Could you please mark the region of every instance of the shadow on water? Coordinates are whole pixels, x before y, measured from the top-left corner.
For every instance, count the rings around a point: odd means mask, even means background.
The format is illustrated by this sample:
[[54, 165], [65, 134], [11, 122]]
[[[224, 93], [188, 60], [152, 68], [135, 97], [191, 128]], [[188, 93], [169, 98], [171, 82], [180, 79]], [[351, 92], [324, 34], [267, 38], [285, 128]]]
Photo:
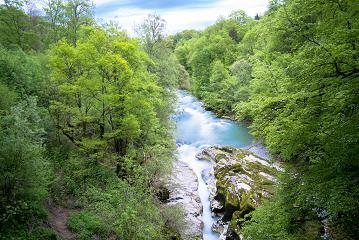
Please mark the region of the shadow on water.
[[211, 230], [212, 225], [217, 221], [216, 217], [211, 215], [209, 198], [210, 193], [206, 184], [206, 180], [201, 177], [213, 169], [212, 162], [195, 159], [195, 155], [207, 146], [216, 144], [233, 146], [234, 147], [243, 147], [252, 143], [252, 138], [247, 128], [231, 120], [218, 118], [211, 112], [205, 110], [202, 103], [185, 91], [178, 90], [177, 95], [178, 99], [175, 113], [173, 118], [176, 123], [176, 140], [178, 148], [179, 160], [187, 163], [193, 170], [196, 174], [199, 182], [198, 190], [203, 207], [203, 240], [217, 240], [219, 235]]

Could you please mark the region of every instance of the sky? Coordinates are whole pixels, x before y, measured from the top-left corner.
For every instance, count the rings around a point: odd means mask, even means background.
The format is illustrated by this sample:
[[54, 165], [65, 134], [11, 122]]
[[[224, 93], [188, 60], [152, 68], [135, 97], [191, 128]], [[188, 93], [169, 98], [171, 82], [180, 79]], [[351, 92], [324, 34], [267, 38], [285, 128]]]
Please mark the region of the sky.
[[[233, 11], [241, 9], [245, 11], [248, 15], [253, 17], [257, 14], [264, 13], [267, 7], [268, 0], [92, 0], [95, 5], [95, 17], [104, 22], [111, 20], [115, 20], [121, 27], [132, 35], [134, 31], [135, 26], [141, 24], [148, 14], [156, 13], [166, 20], [166, 30], [167, 34], [172, 34], [187, 29], [192, 29], [201, 30], [214, 23], [220, 16], [227, 17]], [[0, 0], [0, 4], [4, 2], [4, 0]]]
[[93, 0], [95, 7], [95, 14], [96, 18], [106, 21], [111, 20], [115, 20], [125, 30], [133, 34], [135, 26], [141, 24], [148, 14], [156, 13], [166, 20], [166, 33], [171, 34], [187, 29], [195, 29], [200, 30], [214, 23], [221, 16], [227, 17], [232, 11], [240, 9], [244, 10], [248, 15], [253, 17], [258, 13], [260, 14], [265, 12], [267, 6], [268, 0], [151, 0]]

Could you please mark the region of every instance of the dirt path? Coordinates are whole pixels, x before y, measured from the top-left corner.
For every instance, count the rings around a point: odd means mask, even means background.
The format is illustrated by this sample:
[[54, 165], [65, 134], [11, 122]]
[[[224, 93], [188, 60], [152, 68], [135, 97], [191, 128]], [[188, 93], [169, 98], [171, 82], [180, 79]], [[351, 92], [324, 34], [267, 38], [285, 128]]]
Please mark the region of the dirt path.
[[49, 208], [49, 224], [51, 228], [55, 230], [62, 239], [67, 240], [74, 240], [76, 239], [76, 235], [69, 230], [66, 224], [67, 220], [69, 216], [70, 210], [66, 208], [64, 208], [60, 206], [53, 206]]

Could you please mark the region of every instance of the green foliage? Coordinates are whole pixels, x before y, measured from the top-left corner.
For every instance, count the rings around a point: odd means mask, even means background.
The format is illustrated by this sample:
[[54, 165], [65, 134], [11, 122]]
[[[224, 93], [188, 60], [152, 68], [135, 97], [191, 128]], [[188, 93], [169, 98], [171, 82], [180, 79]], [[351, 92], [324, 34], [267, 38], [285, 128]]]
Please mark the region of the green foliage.
[[1, 214], [0, 222], [2, 227], [10, 226], [15, 223], [24, 223], [38, 215], [43, 216], [44, 212], [41, 204], [43, 199], [47, 196], [47, 189], [49, 182], [49, 172], [48, 163], [43, 156], [43, 149], [42, 145], [44, 134], [42, 127], [42, 121], [40, 117], [35, 98], [31, 96], [28, 100], [20, 102], [12, 108], [10, 114], [2, 118], [1, 123], [0, 141], [1, 145], [0, 150], [0, 158], [1, 164], [0, 170], [1, 182], [0, 180], [1, 193], [0, 198], [1, 206], [0, 210]]
[[177, 67], [176, 71], [177, 71], [178, 84], [178, 88], [181, 89], [189, 90], [190, 88], [190, 84], [189, 80], [190, 78], [188, 73], [183, 65], [177, 63]]
[[154, 57], [158, 54], [158, 50], [159, 52], [161, 47], [164, 39], [164, 32], [166, 23], [164, 19], [162, 19], [159, 15], [153, 14], [149, 14], [148, 16], [140, 26], [138, 26], [136, 30], [138, 35], [141, 37], [142, 44], [143, 48], [149, 55], [149, 56]]
[[[239, 84], [244, 86], [248, 83], [241, 83], [239, 79], [234, 75], [241, 75], [238, 71], [230, 74], [229, 70], [231, 65], [235, 63], [237, 58], [238, 44], [241, 42], [253, 20], [246, 15], [243, 11], [236, 11], [231, 14], [229, 19], [219, 21], [214, 25], [209, 27], [204, 31], [200, 33], [186, 32], [180, 33], [175, 36], [175, 41], [176, 45], [175, 52], [179, 61], [186, 69], [190, 73], [191, 91], [198, 97], [204, 100], [206, 106], [214, 110], [219, 114], [228, 114], [232, 115], [236, 98], [243, 90], [236, 94], [237, 89]], [[250, 78], [250, 71], [243, 70], [242, 76], [246, 79]]]
[[17, 99], [17, 95], [16, 92], [12, 91], [5, 85], [1, 83], [0, 84], [0, 115], [4, 115], [9, 111], [10, 111], [11, 106], [15, 103]]
[[293, 240], [308, 239], [320, 239], [320, 234], [323, 230], [323, 226], [319, 219], [316, 216], [317, 213], [311, 209], [309, 207], [306, 196], [299, 195], [297, 194], [305, 190], [298, 182], [302, 181], [299, 176], [294, 174], [295, 169], [291, 169], [287, 168], [288, 172], [280, 176], [281, 184], [278, 188], [274, 197], [266, 202], [261, 206], [251, 213], [245, 216], [245, 220], [241, 222], [242, 232], [247, 239], [289, 239]]
[[173, 42], [173, 46], [172, 47], [174, 48], [182, 42], [188, 41], [189, 40], [193, 38], [198, 36], [199, 34], [199, 32], [195, 30], [184, 30], [184, 31], [177, 33], [174, 36], [170, 36]]
[[[52, 97], [50, 108], [60, 141], [71, 147], [70, 154], [63, 159], [54, 159], [55, 163], [61, 170], [53, 185], [54, 196], [59, 200], [69, 195], [74, 197], [83, 209], [80, 213], [73, 213], [68, 225], [84, 239], [97, 235], [108, 237], [112, 235], [127, 239], [162, 239], [166, 227], [159, 208], [153, 201], [152, 185], [169, 167], [173, 152], [173, 141], [169, 132], [170, 128], [169, 115], [172, 109], [173, 93], [177, 80], [175, 76], [177, 72], [176, 65], [168, 64], [168, 60], [176, 63], [176, 60], [167, 49], [158, 50], [152, 60], [141, 49], [137, 40], [129, 39], [125, 34], [112, 30], [88, 27], [82, 28], [79, 40], [74, 45], [63, 40], [52, 46], [49, 52], [49, 58], [51, 73], [51, 87]], [[165, 64], [164, 56], [169, 57]]]
[[[92, 2], [89, 0], [70, 0], [62, 3], [63, 9], [57, 6], [60, 4], [56, 2], [54, 3], [55, 7], [52, 10], [52, 14], [58, 14], [59, 19], [55, 19], [53, 27], [55, 34], [59, 32], [55, 31], [58, 30], [57, 21], [65, 25], [65, 31], [66, 35], [65, 35], [69, 42], [70, 42], [75, 46], [77, 42], [79, 37], [79, 31], [82, 26], [88, 26], [92, 25], [93, 19], [93, 15]], [[61, 13], [56, 12], [57, 8], [63, 12], [63, 17]], [[56, 34], [54, 40], [58, 40]], [[51, 5], [51, 0], [50, 3]], [[61, 7], [61, 2], [60, 5]]]
[[228, 70], [227, 70], [222, 62], [217, 60], [212, 63], [212, 67], [211, 69], [209, 83], [209, 87], [207, 88], [208, 92], [204, 97], [203, 99], [206, 104], [210, 104], [211, 107], [215, 109], [221, 109], [223, 98], [222, 93], [223, 85], [221, 81], [228, 78], [229, 76]]
[[96, 188], [90, 188], [86, 194], [88, 203], [89, 205], [102, 220], [106, 225], [111, 227], [111, 230], [115, 232], [117, 236], [126, 239], [161, 239], [161, 232], [164, 224], [157, 206], [153, 203], [152, 198], [144, 188], [138, 185], [131, 186], [126, 182], [119, 180], [114, 180], [113, 184], [109, 184], [108, 188], [104, 191]]
[[[150, 14], [137, 29], [137, 33], [141, 38], [141, 45], [145, 52], [150, 56], [153, 63], [148, 66], [148, 70], [156, 75], [157, 77], [158, 84], [166, 90], [172, 91], [182, 84], [185, 87], [189, 85], [188, 80], [188, 74], [184, 68], [179, 63], [179, 62], [173, 53], [173, 45], [176, 40], [170, 37], [165, 39], [165, 29], [166, 21], [159, 16]], [[162, 97], [172, 100], [171, 96], [167, 96], [166, 92], [163, 92], [164, 96]], [[170, 108], [173, 102], [171, 100], [167, 107]]]
[[18, 7], [14, 5], [0, 5], [0, 45], [5, 46], [8, 48], [16, 48], [18, 47], [24, 50], [34, 49], [35, 50], [39, 50], [42, 48], [40, 38], [41, 37], [37, 34], [40, 23], [39, 19], [35, 16], [33, 17], [26, 14]]
[[71, 230], [72, 230], [77, 233], [78, 233], [78, 239], [89, 239], [94, 235], [103, 236], [106, 231], [106, 226], [97, 216], [92, 213], [88, 211], [82, 211], [78, 213], [75, 213], [77, 212], [71, 214], [68, 220], [67, 224]]
[[36, 240], [40, 239], [49, 240], [58, 240], [58, 238], [55, 232], [51, 229], [43, 227], [37, 227], [29, 231], [26, 226], [22, 225], [17, 225], [15, 226], [8, 227], [8, 228], [1, 232], [0, 239], [3, 240], [9, 240], [7, 239], [16, 240]]
[[8, 50], [0, 46], [0, 82], [4, 84], [9, 88], [19, 94], [22, 99], [29, 95], [33, 95], [41, 97], [41, 102], [45, 102], [44, 97], [45, 82], [46, 72], [42, 63], [41, 56], [34, 56], [28, 55], [21, 50]]
[[[63, 38], [75, 45], [79, 37], [79, 31], [81, 27], [94, 25], [93, 14], [93, 6], [90, 0], [71, 0], [67, 1], [61, 0], [47, 0], [42, 2], [44, 17], [41, 11], [31, 10], [27, 9], [28, 1], [19, 0], [21, 1], [8, 1], [4, 4], [0, 5], [0, 45], [10, 49], [14, 49], [19, 48], [25, 51], [29, 51], [33, 50], [39, 52], [46, 50], [49, 45], [58, 41]], [[25, 13], [25, 9], [29, 11], [29, 14]]]
[[54, 96], [51, 105], [51, 111], [54, 116], [57, 129], [86, 154], [88, 154], [99, 163], [111, 164], [111, 160], [116, 160], [121, 171], [124, 176], [129, 175], [126, 171], [131, 169], [125, 166], [128, 159], [135, 165], [146, 164], [148, 160], [154, 160], [158, 145], [162, 143], [162, 137], [166, 137], [166, 125], [168, 121], [169, 111], [163, 108], [172, 102], [166, 101], [170, 96], [160, 98], [165, 92], [160, 88], [170, 86], [163, 82], [161, 86], [156, 82], [156, 77], [145, 70], [146, 56], [139, 48], [137, 42], [121, 35], [113, 36], [103, 30], [86, 28], [86, 38], [78, 42], [76, 47], [72, 46], [66, 42], [61, 41], [50, 50], [50, 66], [52, 70], [52, 79]]
[[286, 213], [281, 205], [273, 200], [268, 202], [264, 202], [263, 205], [258, 208], [250, 215], [251, 221], [247, 221], [243, 228], [242, 232], [247, 239], [254, 239], [258, 240], [267, 239], [289, 239], [287, 240], [294, 239], [287, 234], [288, 223], [286, 217]]
[[182, 208], [183, 206], [178, 204], [176, 205], [168, 206], [162, 206], [161, 213], [163, 221], [164, 220], [166, 228], [165, 229], [164, 235], [164, 239], [175, 239], [173, 240], [181, 239], [179, 232], [183, 232], [185, 229], [187, 225], [183, 217], [184, 212]]
[[165, 239], [164, 231], [166, 218], [161, 215], [162, 210], [153, 201], [153, 197], [145, 185], [141, 181], [139, 175], [131, 184], [118, 178], [113, 171], [106, 171], [104, 168], [103, 175], [96, 175], [97, 180], [88, 178], [86, 189], [79, 190], [79, 198], [82, 202], [85, 209], [80, 212], [76, 212], [71, 215], [68, 222], [68, 226], [77, 233], [80, 239], [86, 239], [91, 238], [94, 234], [103, 238], [108, 238], [113, 235], [126, 239]]
[[[241, 11], [233, 13], [230, 20], [222, 20], [209, 27], [198, 35], [178, 43], [175, 51], [181, 64], [189, 71], [191, 79], [191, 91], [205, 102], [206, 106], [213, 109], [219, 114], [235, 113], [237, 119], [251, 122], [251, 132], [258, 138], [262, 138], [273, 155], [291, 164], [293, 168], [290, 172], [297, 177], [291, 183], [292, 190], [288, 189], [280, 193], [278, 197], [253, 213], [253, 223], [244, 229], [249, 239], [301, 239], [301, 234], [308, 234], [308, 240], [317, 237], [315, 233], [317, 218], [312, 209], [324, 209], [329, 214], [328, 218], [332, 225], [333, 236], [337, 236], [337, 232], [346, 232], [345, 237], [349, 239], [358, 235], [359, 228], [355, 221], [359, 214], [357, 175], [359, 170], [358, 161], [358, 148], [359, 130], [356, 123], [359, 119], [358, 103], [359, 81], [357, 29], [359, 25], [358, 5], [351, 0], [322, 2], [313, 0], [290, 0], [288, 1], [270, 1], [268, 12], [257, 21], [253, 22], [245, 17]], [[290, 175], [280, 182], [282, 187], [292, 180]], [[299, 222], [294, 219], [302, 219], [305, 214], [309, 219]], [[301, 200], [299, 204], [294, 201], [291, 195]], [[295, 210], [294, 205], [299, 206], [300, 211]], [[231, 28], [236, 29], [236, 34]]]
[[[184, 87], [188, 86], [188, 74], [172, 53], [168, 41], [162, 37], [151, 56], [142, 50], [138, 39], [131, 39], [124, 33], [113, 27], [105, 28], [93, 26], [92, 5], [89, 1], [70, 1], [52, 0], [45, 3], [45, 17], [26, 14], [22, 8], [22, 1], [12, 3], [8, 2], [0, 7], [0, 113], [1, 117], [0, 148], [0, 190], [0, 231], [1, 239], [57, 239], [50, 230], [39, 227], [46, 216], [44, 201], [47, 197], [56, 203], [67, 202], [69, 208], [81, 208], [80, 212], [75, 211], [70, 217], [68, 225], [82, 240], [98, 236], [102, 238], [147, 239], [164, 239], [171, 234], [161, 210], [155, 203], [153, 186], [159, 185], [159, 177], [168, 172], [173, 155], [174, 143], [170, 118], [174, 101], [174, 91], [179, 81]], [[37, 98], [39, 103], [44, 109], [36, 106]], [[37, 52], [46, 50], [46, 55]]]
[[315, 208], [327, 211], [332, 237], [355, 238], [359, 231], [357, 220], [359, 215], [358, 162], [359, 117], [358, 108], [359, 76], [357, 31], [359, 27], [358, 5], [353, 0], [333, 1], [300, 0], [270, 1], [269, 10], [255, 22], [240, 10], [202, 31], [187, 30], [166, 38], [164, 33], [165, 21], [156, 15], [150, 15], [138, 29], [140, 39], [131, 39], [114, 25], [104, 28], [94, 25], [92, 6], [89, 0], [48, 0], [44, 9], [45, 16], [24, 13], [23, 1], [7, 1], [0, 6], [0, 188], [0, 230], [2, 239], [55, 239], [53, 233], [38, 227], [46, 214], [42, 203], [49, 193], [52, 199], [59, 202], [69, 198], [82, 210], [70, 216], [69, 226], [85, 240], [96, 235], [104, 238], [117, 237], [128, 239], [163, 239], [175, 236], [180, 224], [169, 219], [170, 211], [162, 211], [154, 201], [154, 186], [160, 185], [160, 179], [170, 168], [174, 147], [170, 116], [174, 101], [174, 90], [178, 87], [188, 89], [219, 114], [250, 122], [252, 133], [259, 138], [263, 138], [271, 153], [290, 164], [275, 197], [242, 221], [244, 235], [249, 239], [314, 239], [318, 237], [319, 228]]

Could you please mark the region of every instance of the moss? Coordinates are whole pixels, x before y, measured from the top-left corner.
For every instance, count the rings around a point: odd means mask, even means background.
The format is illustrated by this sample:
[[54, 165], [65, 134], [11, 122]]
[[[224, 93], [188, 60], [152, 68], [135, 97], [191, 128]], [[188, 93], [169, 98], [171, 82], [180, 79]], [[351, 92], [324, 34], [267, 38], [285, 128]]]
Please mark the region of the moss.
[[227, 221], [231, 220], [232, 216], [232, 214], [236, 211], [240, 209], [240, 199], [235, 195], [231, 193], [229, 192], [231, 191], [226, 191], [225, 198], [224, 207], [225, 205], [225, 210], [223, 220]]
[[232, 218], [229, 224], [227, 233], [227, 240], [229, 235], [229, 239], [241, 239], [239, 238], [240, 232], [240, 227], [242, 219], [240, 216], [240, 211], [236, 211], [232, 214]]
[[244, 171], [242, 163], [238, 162], [238, 163], [232, 165], [230, 169], [232, 171], [236, 173], [245, 173], [245, 169]]
[[219, 149], [220, 150], [221, 150], [228, 153], [234, 153], [232, 152], [236, 151], [236, 149], [232, 147], [228, 146], [224, 146]]
[[253, 172], [257, 173], [262, 172], [267, 172], [267, 168], [261, 164], [259, 164], [254, 162], [250, 162], [245, 166]]
[[226, 155], [222, 153], [218, 153], [220, 154], [216, 154], [215, 159], [216, 163], [217, 162], [222, 159], [226, 157]]
[[238, 159], [242, 159], [248, 155], [247, 153], [243, 152], [238, 152], [240, 153], [236, 153], [235, 158]]
[[258, 188], [265, 190], [263, 191], [270, 193], [268, 194], [273, 194], [275, 190], [275, 183], [272, 183], [274, 182], [267, 180], [269, 179], [262, 178], [260, 182], [259, 180], [255, 187]]
[[216, 194], [215, 199], [223, 203], [224, 203], [227, 191], [227, 189], [228, 181], [224, 180], [221, 178], [217, 180], [216, 185], [217, 190]]
[[[240, 228], [245, 216], [253, 211], [262, 200], [264, 192], [271, 194], [274, 189], [275, 183], [271, 181], [264, 176], [260, 175], [261, 172], [274, 176], [278, 173], [273, 167], [263, 165], [257, 162], [252, 162], [248, 160], [244, 160], [245, 157], [253, 154], [245, 150], [228, 147], [224, 147], [216, 151], [215, 161], [216, 159], [217, 163], [220, 159], [233, 158], [237, 161], [232, 161], [226, 165], [222, 165], [223, 160], [220, 167], [215, 168], [214, 174], [217, 180], [216, 184], [217, 188], [217, 191], [215, 199], [221, 202], [224, 206], [224, 212], [223, 221], [230, 221], [228, 230], [229, 234], [232, 238], [230, 239], [238, 239]], [[251, 186], [250, 190], [241, 189], [239, 193], [232, 190], [236, 187], [230, 177], [233, 176], [237, 176], [239, 180], [242, 178], [239, 174], [243, 174], [251, 178], [254, 182], [248, 181], [243, 177], [243, 182]]]
[[240, 211], [236, 211], [232, 214], [232, 218], [229, 224], [229, 228], [231, 232], [236, 234], [238, 237], [240, 233], [239, 232], [241, 220]]
[[240, 211], [235, 211], [232, 215], [232, 219], [230, 224], [232, 225], [234, 224], [236, 225], [239, 221], [241, 219], [241, 215]]
[[242, 192], [241, 196], [241, 200], [239, 208], [240, 209], [239, 213], [239, 217], [241, 218], [245, 215], [249, 213], [255, 209], [255, 203], [253, 199], [253, 193], [251, 192]]
[[226, 207], [231, 206], [237, 209], [241, 208], [240, 207], [240, 199], [235, 195], [231, 193], [229, 192], [231, 191], [227, 191], [226, 193], [225, 204]]
[[253, 200], [252, 193], [248, 192], [249, 193], [242, 192], [241, 197], [240, 203], [238, 209], [232, 213], [231, 219], [229, 225], [228, 231], [234, 240], [235, 239], [239, 239], [240, 231], [240, 227], [242, 223], [244, 220], [245, 215], [251, 212], [255, 209], [255, 205]]
[[165, 226], [163, 233], [164, 236], [166, 236], [166, 239], [175, 240], [181, 240], [181, 237], [179, 233], [175, 230], [167, 226]]
[[234, 230], [238, 229], [242, 221], [243, 220], [241, 216], [241, 212], [240, 211], [236, 211], [232, 214], [232, 218], [229, 224], [229, 228]]
[[224, 167], [216, 169], [215, 168], [214, 174], [217, 180], [221, 180], [222, 179], [226, 176], [230, 174], [230, 172], [237, 173], [246, 173], [246, 172], [242, 166], [242, 163], [238, 162], [232, 165], [228, 165]]

